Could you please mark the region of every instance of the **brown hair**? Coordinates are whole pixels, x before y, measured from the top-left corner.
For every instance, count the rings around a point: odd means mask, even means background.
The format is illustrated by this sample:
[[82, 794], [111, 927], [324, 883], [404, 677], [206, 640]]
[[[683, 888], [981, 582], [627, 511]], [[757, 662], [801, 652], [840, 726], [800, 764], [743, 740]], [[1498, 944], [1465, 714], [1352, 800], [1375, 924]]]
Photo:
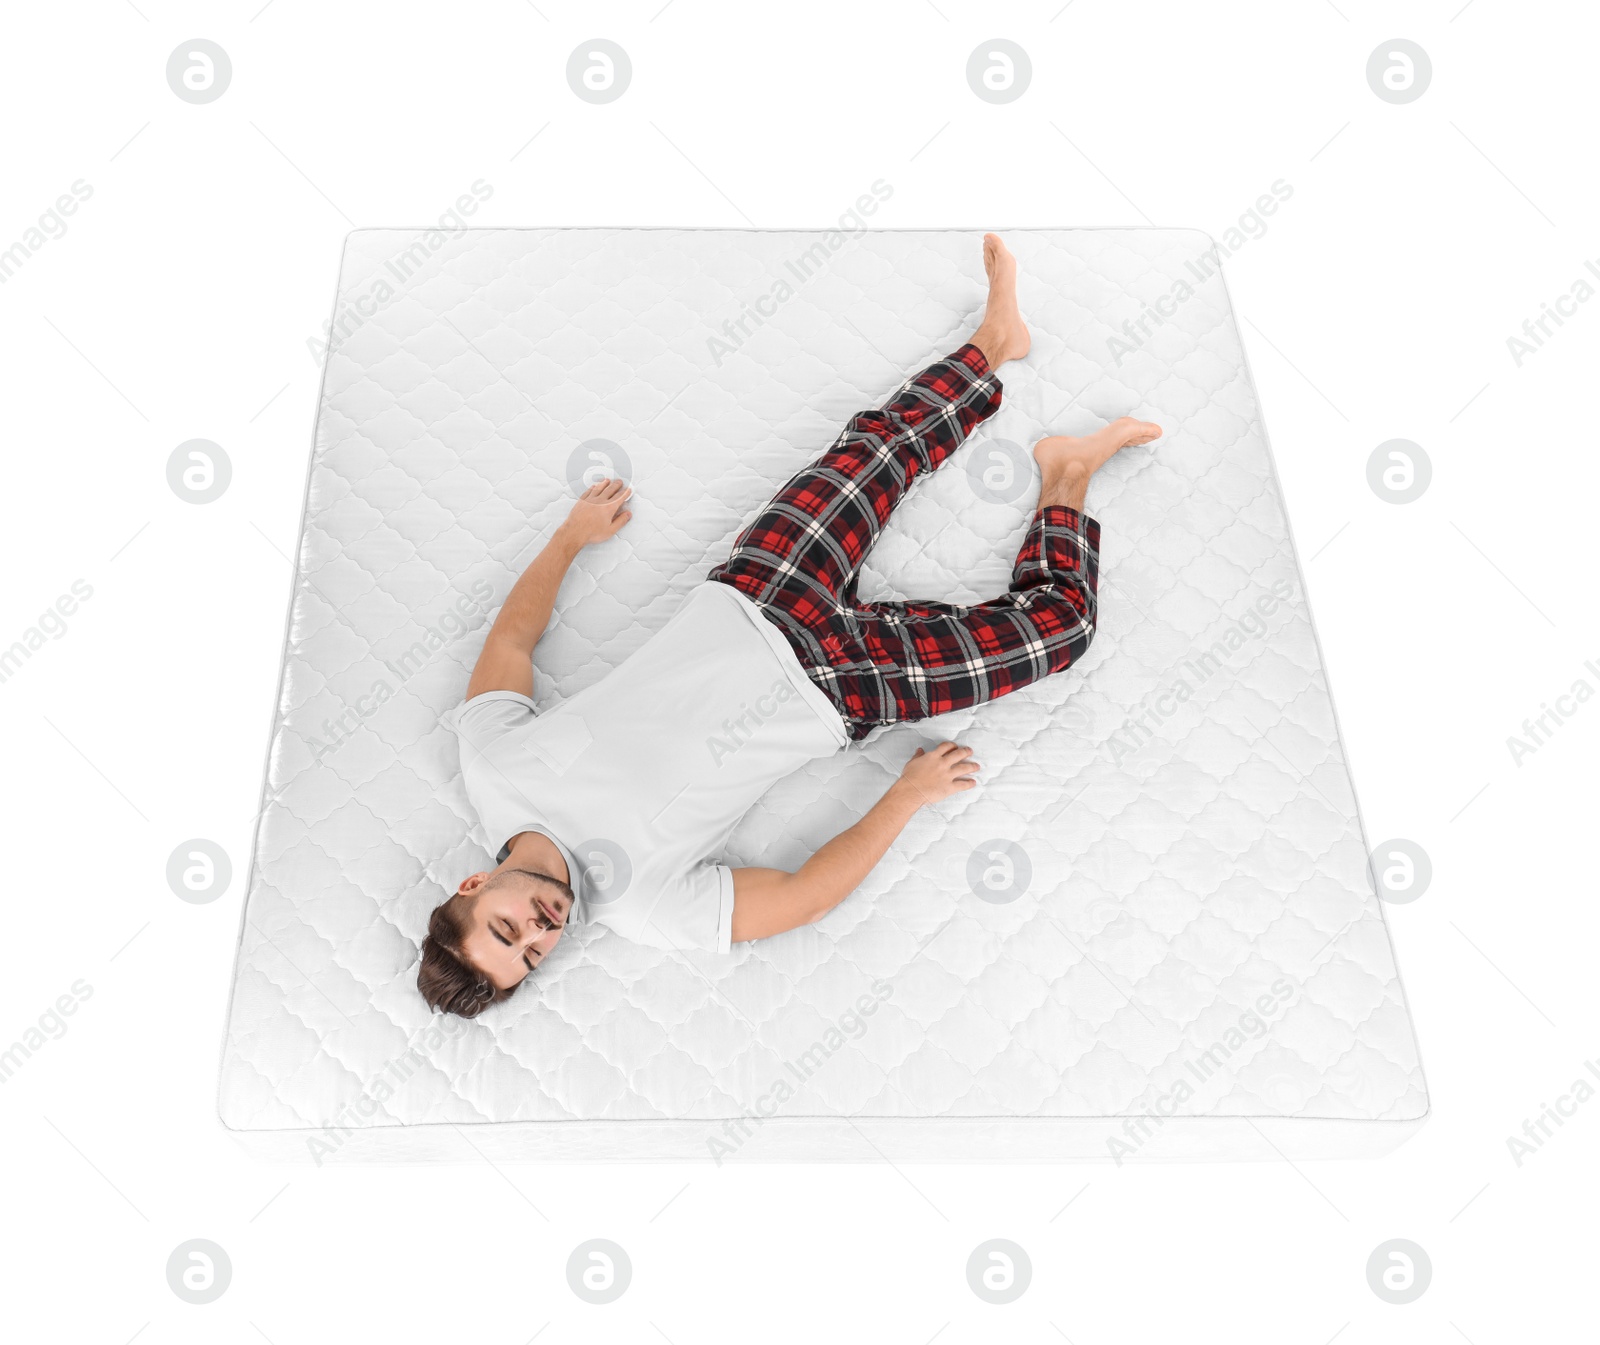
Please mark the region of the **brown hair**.
[[417, 984], [422, 995], [435, 1010], [473, 1018], [485, 1009], [508, 998], [518, 987], [498, 988], [468, 961], [462, 951], [465, 932], [463, 917], [474, 899], [471, 895], [458, 893], [434, 909], [430, 917], [427, 936], [423, 942]]

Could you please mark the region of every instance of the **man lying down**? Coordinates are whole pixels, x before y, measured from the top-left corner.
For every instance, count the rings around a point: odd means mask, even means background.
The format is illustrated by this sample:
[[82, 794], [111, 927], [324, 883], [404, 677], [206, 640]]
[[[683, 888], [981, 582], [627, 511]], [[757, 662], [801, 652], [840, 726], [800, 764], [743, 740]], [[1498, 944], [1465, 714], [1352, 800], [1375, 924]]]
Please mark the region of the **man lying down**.
[[[733, 942], [760, 940], [820, 919], [861, 884], [918, 809], [974, 787], [980, 764], [953, 741], [916, 753], [880, 800], [854, 825], [827, 843], [794, 872], [716, 862], [736, 822], [779, 778], [877, 728], [979, 705], [1074, 664], [1095, 635], [1099, 524], [1083, 512], [1090, 477], [1120, 448], [1154, 441], [1161, 427], [1123, 417], [1086, 438], [1047, 436], [1032, 451], [1042, 473], [1038, 505], [1017, 557], [1008, 593], [971, 607], [931, 601], [862, 603], [856, 595], [860, 567], [893, 511], [920, 476], [937, 470], [1002, 402], [998, 368], [1029, 353], [1030, 336], [1016, 305], [1016, 259], [992, 233], [982, 241], [990, 288], [984, 318], [968, 342], [907, 380], [883, 406], [856, 414], [832, 446], [780, 490], [662, 628], [604, 679], [541, 715], [532, 701], [532, 659], [565, 572], [582, 549], [614, 537], [628, 522], [630, 488], [617, 479], [593, 484], [509, 593], [490, 630], [461, 705], [446, 717], [458, 735], [466, 793], [489, 843], [500, 846], [494, 868], [473, 874], [431, 915], [417, 985], [433, 1008], [471, 1017], [506, 998], [551, 955], [569, 921], [597, 922], [653, 947], [727, 952]], [[578, 849], [610, 857], [609, 882], [578, 862]]]

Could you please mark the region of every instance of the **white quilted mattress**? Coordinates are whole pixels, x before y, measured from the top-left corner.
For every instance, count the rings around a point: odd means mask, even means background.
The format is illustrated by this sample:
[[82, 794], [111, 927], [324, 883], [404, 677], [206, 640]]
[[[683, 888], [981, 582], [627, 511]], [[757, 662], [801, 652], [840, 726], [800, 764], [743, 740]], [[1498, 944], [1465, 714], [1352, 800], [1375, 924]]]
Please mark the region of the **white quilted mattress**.
[[457, 232], [359, 230], [347, 239], [318, 415], [278, 697], [223, 1048], [218, 1107], [225, 1125], [270, 1155], [329, 1159], [503, 1156], [749, 1160], [1278, 1158], [1374, 1154], [1392, 1148], [1426, 1119], [1428, 1097], [1256, 397], [1209, 237], [1188, 230], [1010, 230], [1034, 350], [1004, 371], [1005, 406], [940, 473], [917, 486], [870, 557], [860, 595], [978, 600], [1001, 591], [1033, 500], [1026, 448], [1045, 432], [1081, 433], [1125, 413], [1162, 423], [1165, 439], [1118, 455], [1094, 482], [1089, 508], [1103, 523], [1100, 633], [1081, 666], [975, 711], [890, 729], [775, 786], [734, 831], [728, 862], [792, 867], [869, 807], [918, 743], [957, 737], [985, 764], [983, 786], [919, 814], [860, 890], [819, 924], [718, 956], [643, 949], [599, 927], [574, 927], [527, 987], [474, 1022], [431, 1016], [413, 981], [430, 908], [487, 859], [472, 843], [453, 736], [438, 721], [460, 699], [493, 610], [572, 500], [572, 480], [593, 463], [635, 482], [634, 521], [618, 539], [579, 558], [536, 656], [536, 701], [554, 704], [603, 676], [665, 621], [761, 503], [861, 410], [971, 332], [985, 295], [977, 234], [961, 231], [784, 232], [533, 228]]

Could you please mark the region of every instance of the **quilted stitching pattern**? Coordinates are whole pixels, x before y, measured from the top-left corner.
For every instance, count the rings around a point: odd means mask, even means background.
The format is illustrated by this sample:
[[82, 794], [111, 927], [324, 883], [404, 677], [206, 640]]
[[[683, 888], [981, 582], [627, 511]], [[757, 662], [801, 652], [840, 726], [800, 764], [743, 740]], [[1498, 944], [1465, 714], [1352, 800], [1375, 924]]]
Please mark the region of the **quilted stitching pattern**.
[[[453, 739], [437, 720], [461, 695], [493, 607], [568, 506], [567, 457], [583, 440], [613, 440], [631, 458], [636, 518], [619, 539], [579, 559], [537, 656], [537, 700], [554, 704], [600, 677], [660, 626], [776, 486], [915, 368], [960, 343], [981, 311], [984, 285], [973, 234], [877, 231], [851, 241], [717, 366], [705, 340], [770, 288], [816, 235], [662, 230], [482, 230], [447, 239], [403, 282], [391, 267], [422, 235], [369, 229], [347, 240], [338, 310], [354, 326], [328, 359], [279, 703], [226, 1038], [220, 1110], [237, 1129], [741, 1116], [878, 981], [890, 992], [863, 1032], [827, 1058], [783, 1114], [896, 1118], [1104, 1117], [1149, 1111], [1187, 1080], [1181, 1115], [1404, 1120], [1426, 1113], [1426, 1094], [1258, 413], [1221, 278], [1202, 279], [1209, 239], [1186, 230], [1022, 231], [1008, 236], [1020, 259], [1034, 353], [1005, 371], [1005, 406], [962, 453], [1136, 414], [1168, 427], [1159, 446], [1120, 454], [1097, 480], [1091, 506], [1104, 525], [1100, 634], [1081, 668], [975, 711], [892, 730], [778, 784], [733, 833], [729, 862], [793, 865], [868, 807], [918, 741], [960, 735], [986, 766], [987, 785], [919, 816], [861, 890], [820, 924], [719, 957], [640, 949], [599, 928], [571, 930], [533, 988], [431, 1044], [429, 1013], [413, 987], [418, 946], [431, 906], [485, 859], [471, 840]], [[861, 596], [978, 600], [1004, 588], [1032, 494], [1005, 506], [980, 497], [960, 455], [902, 505], [864, 571]], [[1021, 843], [1034, 871], [1026, 893], [1004, 906], [982, 902], [967, 885], [968, 856], [992, 837]], [[1292, 993], [1202, 1084], [1194, 1066], [1282, 979]], [[1277, 584], [1293, 596], [1214, 667], [1196, 661]], [[1194, 293], [1135, 339], [1122, 332], [1182, 278]], [[430, 629], [443, 648], [402, 665]]]

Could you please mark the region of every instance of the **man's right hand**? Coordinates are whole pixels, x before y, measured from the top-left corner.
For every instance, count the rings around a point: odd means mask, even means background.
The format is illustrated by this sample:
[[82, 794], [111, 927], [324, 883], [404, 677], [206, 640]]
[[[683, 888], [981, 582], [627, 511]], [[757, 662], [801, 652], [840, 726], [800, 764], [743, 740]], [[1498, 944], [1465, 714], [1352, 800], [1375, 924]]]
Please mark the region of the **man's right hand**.
[[633, 516], [624, 507], [633, 490], [621, 480], [607, 478], [596, 482], [580, 495], [561, 528], [579, 548], [604, 541], [615, 535]]
[[954, 794], [975, 787], [979, 764], [972, 759], [971, 749], [946, 741], [929, 751], [919, 748], [901, 771], [900, 783], [916, 796], [921, 804], [937, 802]]

